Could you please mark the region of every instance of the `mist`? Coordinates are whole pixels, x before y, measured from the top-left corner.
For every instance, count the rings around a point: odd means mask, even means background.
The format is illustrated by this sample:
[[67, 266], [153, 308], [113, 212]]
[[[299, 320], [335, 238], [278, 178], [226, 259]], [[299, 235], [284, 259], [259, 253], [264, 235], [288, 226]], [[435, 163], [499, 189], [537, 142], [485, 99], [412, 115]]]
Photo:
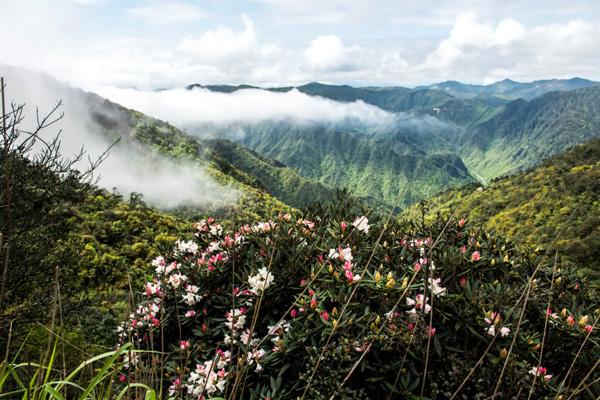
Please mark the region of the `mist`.
[[418, 115], [407, 113], [393, 113], [359, 100], [352, 102], [342, 102], [303, 93], [295, 89], [285, 92], [277, 92], [255, 88], [240, 89], [230, 93], [215, 92], [205, 88], [194, 88], [190, 90], [182, 88], [156, 91], [141, 90], [129, 88], [104, 87], [95, 89], [110, 100], [171, 123], [189, 134], [202, 138], [224, 138], [243, 142], [247, 134], [254, 129], [264, 129], [257, 125], [267, 123], [272, 127], [297, 127], [311, 129], [317, 126], [326, 126], [332, 129], [341, 129], [348, 133], [359, 136], [376, 138], [392, 132], [402, 131], [407, 135], [416, 135], [445, 132], [446, 134], [457, 131], [457, 126], [430, 115]]
[[345, 122], [354, 122], [370, 125], [376, 125], [394, 120], [394, 115], [375, 106], [359, 101], [344, 103], [316, 96], [310, 96], [295, 89], [285, 92], [274, 92], [258, 89], [243, 89], [230, 93], [214, 92], [204, 88], [184, 89], [173, 89], [158, 91], [147, 91], [109, 87], [100, 87], [93, 90], [110, 100], [168, 122], [180, 127], [195, 124], [256, 123], [266, 121], [286, 120], [294, 123], [309, 122], [338, 123]]
[[[180, 163], [162, 156], [125, 137], [110, 149], [108, 156], [93, 173], [99, 185], [109, 190], [115, 189], [120, 193], [126, 195], [132, 192], [143, 194], [144, 201], [156, 206], [167, 209], [184, 205], [216, 207], [234, 203], [240, 195], [234, 188], [222, 186], [209, 176], [201, 164], [195, 163]], [[25, 104], [24, 119], [20, 130], [31, 130], [35, 125], [36, 108], [39, 108], [39, 116], [45, 116], [58, 101], [62, 100], [62, 105], [58, 111], [64, 113], [64, 117], [43, 131], [43, 137], [48, 140], [60, 132], [61, 152], [63, 157], [72, 159], [83, 148], [86, 153], [85, 158], [76, 167], [84, 171], [88, 166], [88, 159], [95, 160], [114, 144], [115, 137], [108, 137], [104, 129], [91, 117], [90, 98], [97, 104], [103, 100], [94, 96], [56, 81], [47, 75], [27, 70], [0, 65], [0, 75], [5, 78], [7, 103]], [[108, 108], [100, 106], [105, 117], [117, 124], [128, 126], [122, 115]]]

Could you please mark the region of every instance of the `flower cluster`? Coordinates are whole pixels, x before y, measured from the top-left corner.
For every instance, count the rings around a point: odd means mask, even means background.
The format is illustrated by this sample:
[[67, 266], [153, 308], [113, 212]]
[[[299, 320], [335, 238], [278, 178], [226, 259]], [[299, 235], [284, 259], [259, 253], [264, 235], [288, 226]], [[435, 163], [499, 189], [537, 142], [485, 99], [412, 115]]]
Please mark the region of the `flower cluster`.
[[510, 334], [511, 330], [506, 326], [502, 325], [502, 318], [499, 312], [492, 311], [488, 311], [484, 317], [484, 321], [487, 326], [485, 329], [486, 333], [491, 336], [495, 336], [497, 333], [497, 329], [501, 336], [504, 337]]
[[262, 291], [266, 290], [274, 281], [273, 275], [268, 271], [266, 267], [262, 267], [264, 268], [259, 269], [256, 275], [248, 277], [248, 283], [250, 286], [249, 290], [253, 293], [257, 294]]
[[[122, 342], [133, 340], [138, 347], [157, 350], [161, 340], [168, 344], [165, 370], [171, 383], [170, 396], [191, 400], [222, 396], [241, 380], [247, 392], [237, 394], [238, 398], [298, 398], [319, 358], [318, 370], [307, 398], [331, 398], [331, 384], [354, 374], [346, 383], [348, 391], [364, 391], [364, 398], [378, 398], [382, 385], [390, 387], [396, 383], [398, 354], [406, 354], [407, 371], [402, 396], [411, 397], [412, 375], [427, 355], [424, 341], [432, 341], [430, 380], [452, 393], [464, 378], [454, 381], [448, 371], [475, 364], [492, 340], [489, 336], [516, 338], [515, 361], [520, 367], [506, 370], [512, 382], [531, 380], [527, 372], [550, 383], [536, 386], [541, 392], [553, 384], [546, 368], [563, 375], [560, 362], [544, 358], [545, 367], [530, 369], [539, 356], [540, 310], [545, 310], [550, 288], [544, 269], [532, 290], [526, 325], [513, 334], [504, 311], [512, 307], [532, 268], [526, 259], [513, 265], [504, 261], [517, 258], [513, 249], [488, 237], [465, 231], [466, 224], [463, 220], [442, 231], [446, 223], [420, 230], [392, 221], [386, 229], [370, 225], [363, 209], [326, 218], [311, 214], [297, 217], [284, 213], [267, 222], [239, 226], [232, 232], [211, 217], [196, 224], [194, 241], [176, 241], [172, 251], [151, 261], [154, 276], [144, 284], [139, 305], [118, 331]], [[561, 356], [556, 344], [567, 340], [574, 349], [574, 332], [595, 334], [588, 309], [566, 296], [556, 298], [557, 308], [570, 307], [577, 312], [546, 310], [551, 322], [545, 346], [553, 347], [552, 357]], [[133, 370], [157, 365], [151, 355], [136, 355], [123, 361]], [[506, 339], [498, 339], [496, 355], [489, 353], [494, 365], [507, 356]], [[447, 358], [446, 346], [453, 349], [473, 346], [473, 351]], [[378, 381], [374, 383], [352, 371], [379, 371]], [[494, 371], [480, 374], [484, 377], [497, 376]], [[466, 392], [465, 397], [485, 397]], [[371, 229], [383, 233], [369, 236]], [[480, 370], [490, 367], [482, 363]]]

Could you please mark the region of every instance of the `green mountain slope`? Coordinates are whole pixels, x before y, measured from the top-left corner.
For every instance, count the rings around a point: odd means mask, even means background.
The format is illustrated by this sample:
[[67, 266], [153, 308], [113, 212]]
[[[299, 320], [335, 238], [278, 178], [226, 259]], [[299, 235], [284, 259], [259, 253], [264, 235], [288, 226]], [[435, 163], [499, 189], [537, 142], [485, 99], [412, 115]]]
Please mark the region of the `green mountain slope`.
[[[573, 79], [521, 83], [507, 80], [486, 86], [476, 86], [450, 82], [451, 91], [444, 90], [445, 86], [412, 90], [398, 87], [378, 88], [312, 83], [295, 88], [307, 94], [345, 102], [360, 100], [398, 115], [394, 123], [375, 126], [345, 123], [334, 126], [325, 123], [299, 124], [266, 121], [244, 127], [245, 136], [231, 138], [265, 156], [278, 160], [293, 168], [303, 177], [333, 187], [346, 186], [358, 195], [389, 204], [393, 203], [398, 190], [408, 181], [408, 190], [401, 204], [409, 204], [444, 189], [471, 180], [471, 175], [485, 182], [493, 178], [534, 166], [545, 158], [600, 135], [600, 87], [591, 81]], [[552, 88], [562, 90], [544, 94], [529, 101], [521, 99], [509, 101], [513, 94], [537, 90], [541, 93]], [[472, 97], [453, 93], [460, 88], [471, 91]], [[230, 92], [243, 86], [219, 88]], [[292, 87], [267, 90], [288, 91]], [[569, 90], [588, 85], [584, 89]], [[442, 163], [439, 153], [444, 153]]]
[[507, 79], [488, 85], [480, 85], [466, 84], [455, 81], [447, 81], [433, 84], [425, 87], [426, 88], [444, 91], [456, 97], [467, 98], [474, 97], [480, 95], [490, 95], [513, 99], [520, 98], [529, 100], [549, 92], [558, 91], [566, 91], [595, 86], [600, 83], [580, 78], [573, 78], [571, 79], [560, 79], [540, 80], [524, 83]]
[[[431, 216], [437, 213], [448, 214], [457, 209], [459, 216], [481, 225], [488, 229], [496, 231], [522, 245], [549, 247], [563, 225], [565, 229], [557, 241], [557, 246], [563, 259], [572, 260], [600, 272], [600, 139], [595, 139], [588, 143], [577, 146], [560, 155], [548, 159], [537, 168], [512, 176], [494, 181], [487, 188], [479, 188], [475, 185], [448, 191], [425, 202]], [[417, 218], [420, 212], [419, 206], [414, 206], [405, 214]]]
[[204, 140], [202, 144], [210, 149], [209, 158], [225, 173], [230, 173], [231, 166], [238, 170], [243, 172], [256, 179], [256, 186], [273, 195], [287, 204], [297, 207], [303, 207], [315, 202], [322, 202], [332, 198], [334, 193], [331, 189], [317, 182], [308, 180], [300, 176], [292, 169], [277, 161], [261, 156], [257, 153], [241, 145], [229, 140], [220, 139]]
[[467, 129], [459, 140], [461, 144], [458, 153], [471, 170], [487, 179], [532, 166], [544, 159], [577, 144], [582, 143], [600, 135], [600, 86], [571, 91], [549, 93], [529, 101], [516, 100], [506, 105], [503, 110], [490, 119]]
[[449, 153], [426, 153], [406, 142], [399, 136], [383, 138], [371, 138], [349, 133], [339, 126], [319, 124], [305, 124], [301, 125], [271, 122], [266, 124], [256, 124], [245, 128], [246, 135], [241, 139], [241, 143], [270, 158], [274, 158], [297, 170], [300, 175], [309, 179], [318, 181], [330, 187], [347, 188], [356, 195], [367, 199], [374, 204], [393, 205], [401, 190], [405, 188], [399, 205], [406, 205], [451, 186], [456, 186], [473, 179], [460, 159]]

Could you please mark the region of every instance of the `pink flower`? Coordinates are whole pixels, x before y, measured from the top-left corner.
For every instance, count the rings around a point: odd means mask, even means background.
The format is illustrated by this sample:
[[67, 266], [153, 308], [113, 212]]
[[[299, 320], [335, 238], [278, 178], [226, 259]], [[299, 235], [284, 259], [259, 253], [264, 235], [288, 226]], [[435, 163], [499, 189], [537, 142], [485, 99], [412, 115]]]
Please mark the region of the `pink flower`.
[[119, 377], [119, 381], [121, 382], [125, 382], [126, 380], [126, 376], [122, 374]]
[[466, 252], [466, 246], [463, 245], [460, 249], [461, 254], [465, 254]]
[[536, 377], [543, 377], [546, 383], [547, 382], [551, 380], [552, 376], [551, 374], [546, 374], [548, 370], [544, 367], [540, 366], [541, 367], [533, 367], [528, 373]]
[[353, 281], [353, 275], [351, 271], [350, 270], [346, 270], [344, 274], [349, 283], [352, 283]]
[[183, 350], [189, 348], [190, 344], [190, 342], [185, 340], [181, 341], [180, 340], [179, 347]]
[[407, 328], [409, 331], [413, 331], [415, 327], [415, 324], [413, 322], [409, 322], [407, 326]]
[[436, 332], [436, 328], [432, 326], [430, 330], [428, 326], [427, 332], [430, 337], [431, 337], [435, 336]]
[[569, 315], [567, 319], [567, 324], [572, 327], [573, 325], [574, 327], [575, 321], [575, 320], [573, 316], [571, 315]]
[[348, 271], [352, 269], [352, 263], [350, 261], [346, 260], [344, 264], [344, 268], [347, 272]]
[[480, 258], [480, 253], [477, 251], [476, 251], [472, 253], [471, 257], [472, 261], [478, 261]]
[[417, 272], [421, 269], [421, 264], [418, 262], [416, 262], [414, 266], [414, 271]]
[[593, 326], [591, 325], [585, 325], [584, 330], [589, 333], [590, 332], [594, 331], [593, 330]]
[[292, 309], [290, 313], [290, 314], [292, 318], [296, 318], [298, 314], [298, 311], [296, 309]]
[[329, 315], [328, 311], [324, 310], [326, 311], [321, 312], [320, 315], [323, 320], [328, 321], [329, 317]]
[[190, 310], [186, 312], [185, 316], [188, 318], [194, 317], [196, 314], [196, 312], [194, 310]]

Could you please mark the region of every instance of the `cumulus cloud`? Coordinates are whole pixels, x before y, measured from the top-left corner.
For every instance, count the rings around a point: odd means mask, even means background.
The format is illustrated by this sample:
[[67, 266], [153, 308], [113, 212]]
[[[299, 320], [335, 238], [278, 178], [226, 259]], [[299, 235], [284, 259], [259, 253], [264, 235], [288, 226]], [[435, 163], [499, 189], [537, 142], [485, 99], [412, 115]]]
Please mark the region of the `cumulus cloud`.
[[305, 55], [308, 65], [321, 71], [352, 68], [352, 64], [350, 60], [353, 54], [359, 50], [356, 47], [352, 48], [345, 47], [342, 41], [336, 35], [324, 35], [313, 40], [305, 51]]
[[133, 18], [139, 19], [151, 24], [170, 24], [194, 21], [208, 16], [202, 9], [194, 5], [185, 3], [163, 3], [132, 8], [128, 10], [128, 15]]
[[182, 127], [194, 123], [209, 123], [218, 124], [234, 122], [256, 122], [286, 119], [298, 122], [306, 121], [339, 122], [350, 120], [368, 124], [379, 123], [390, 119], [393, 115], [379, 108], [360, 101], [348, 103], [342, 103], [319, 97], [309, 96], [295, 89], [285, 93], [256, 89], [244, 89], [229, 93], [213, 92], [207, 89], [197, 88], [192, 90], [178, 89], [155, 91], [144, 91], [133, 89], [98, 88], [97, 92], [111, 100]]
[[[206, 172], [201, 164], [181, 163], [161, 156], [125, 138], [111, 149], [108, 157], [95, 172], [100, 185], [110, 190], [115, 188], [121, 193], [126, 195], [131, 192], [142, 193], [146, 201], [161, 207], [170, 208], [183, 205], [220, 206], [236, 201], [238, 194], [236, 190], [216, 183]], [[129, 127], [122, 114], [98, 103], [98, 98], [88, 96], [82, 91], [59, 83], [46, 75], [0, 65], [0, 75], [6, 78], [7, 90], [7, 101], [19, 104], [25, 103], [25, 119], [21, 128], [29, 131], [35, 125], [35, 110], [37, 106], [43, 116], [58, 100], [62, 100], [64, 117], [44, 132], [47, 139], [61, 131], [61, 152], [64, 157], [71, 158], [83, 148], [91, 159], [95, 159], [108, 149], [115, 138], [109, 138], [92, 115], [93, 111], [101, 112], [103, 117], [115, 124], [124, 124]], [[88, 166], [82, 162], [79, 168], [84, 169]]]
[[[211, 2], [204, 3], [201, 10], [191, 2], [176, 0], [165, 4], [156, 2], [135, 7], [120, 2], [94, 1], [84, 6], [75, 1], [37, 2], [33, 0], [3, 3], [3, 11], [12, 17], [0, 24], [0, 35], [12, 39], [6, 41], [0, 62], [35, 67], [42, 65], [52, 74], [88, 89], [99, 85], [156, 89], [181, 86], [191, 83], [247, 83], [264, 86], [293, 85], [314, 81], [368, 85], [389, 84], [412, 86], [450, 79], [479, 83], [508, 78], [519, 80], [580, 76], [600, 80], [600, 2], [590, 0], [566, 5], [560, 0], [546, 0], [489, 2], [441, 0], [433, 8], [428, 2], [372, 0], [292, 1], [255, 0], [260, 5], [219, 7]], [[173, 22], [177, 19], [195, 20], [211, 14], [206, 24], [170, 23], [167, 33], [152, 24]], [[97, 15], [110, 15], [116, 18], [100, 19]]]
[[424, 75], [455, 79], [465, 78], [471, 80], [476, 77], [487, 83], [508, 77], [515, 79], [536, 79], [558, 77], [567, 77], [575, 75], [594, 76], [599, 72], [590, 65], [600, 62], [600, 56], [593, 49], [600, 46], [600, 25], [587, 22], [579, 19], [563, 23], [557, 23], [529, 28], [512, 18], [503, 19], [496, 24], [482, 21], [473, 12], [458, 16], [447, 38], [441, 41], [435, 50], [428, 54], [423, 62], [413, 67], [405, 65], [405, 68]]
[[185, 55], [196, 61], [203, 61], [211, 64], [231, 61], [240, 60], [259, 50], [257, 37], [254, 22], [246, 15], [242, 15], [244, 29], [240, 31], [235, 31], [225, 26], [219, 26], [217, 29], [208, 31], [198, 37], [188, 36], [184, 37], [175, 48], [181, 55]]

